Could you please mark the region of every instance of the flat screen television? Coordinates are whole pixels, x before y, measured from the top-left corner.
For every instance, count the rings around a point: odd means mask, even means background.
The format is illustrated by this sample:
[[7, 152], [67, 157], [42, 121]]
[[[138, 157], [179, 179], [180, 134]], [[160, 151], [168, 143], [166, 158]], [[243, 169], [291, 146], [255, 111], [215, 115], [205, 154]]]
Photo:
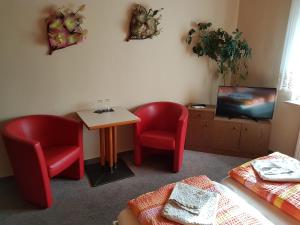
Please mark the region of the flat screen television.
[[273, 115], [276, 98], [276, 88], [245, 87], [224, 86], [220, 86], [218, 91], [216, 111], [216, 116], [232, 118], [247, 118], [257, 120], [268, 120], [273, 118]]

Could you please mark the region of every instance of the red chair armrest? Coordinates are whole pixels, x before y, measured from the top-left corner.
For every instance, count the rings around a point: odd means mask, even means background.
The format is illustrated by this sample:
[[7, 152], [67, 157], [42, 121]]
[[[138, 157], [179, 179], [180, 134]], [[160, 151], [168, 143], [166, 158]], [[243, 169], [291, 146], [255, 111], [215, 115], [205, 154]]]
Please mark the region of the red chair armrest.
[[7, 149], [9, 149], [8, 154], [14, 173], [17, 182], [22, 194], [24, 198], [33, 203], [39, 204], [43, 207], [49, 207], [52, 202], [50, 191], [49, 175], [46, 167], [46, 163], [42, 148], [39, 142], [12, 136], [4, 133], [3, 135], [4, 143]]
[[177, 149], [180, 146], [184, 145], [186, 134], [187, 125], [188, 117], [188, 112], [186, 108], [184, 106], [181, 114], [179, 118], [177, 123], [176, 136], [176, 146], [178, 146]]
[[147, 118], [147, 113], [144, 112], [146, 108], [144, 107], [146, 106], [141, 106], [141, 107], [137, 109], [134, 113], [136, 116], [140, 118], [141, 119], [137, 122], [135, 127], [136, 127], [135, 131], [136, 135], [137, 135], [143, 132], [143, 131], [146, 127], [149, 120], [149, 118]]
[[[11, 160], [16, 160], [17, 163], [16, 167], [22, 166], [22, 162], [26, 162], [25, 163], [29, 162], [34, 165], [35, 161], [43, 167], [46, 165], [43, 151], [39, 142], [38, 141], [22, 138], [15, 136], [13, 136], [4, 132], [3, 137], [4, 143], [7, 149], [9, 149], [8, 154]], [[24, 171], [23, 168], [22, 171]]]

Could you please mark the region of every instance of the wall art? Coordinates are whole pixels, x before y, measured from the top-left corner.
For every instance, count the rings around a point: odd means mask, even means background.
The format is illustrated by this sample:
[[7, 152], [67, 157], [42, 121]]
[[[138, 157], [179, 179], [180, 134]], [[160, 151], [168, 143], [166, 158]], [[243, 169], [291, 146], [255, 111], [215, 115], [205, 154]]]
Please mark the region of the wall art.
[[131, 40], [140, 40], [144, 39], [151, 38], [160, 34], [161, 29], [158, 29], [162, 15], [159, 15], [159, 12], [164, 9], [162, 8], [158, 10], [149, 9], [147, 12], [146, 8], [139, 4], [136, 4], [133, 8], [132, 16], [131, 18], [129, 30], [129, 34], [126, 40], [128, 41]]
[[68, 8], [63, 7], [58, 9], [54, 12], [49, 15], [46, 19], [49, 49], [49, 54], [51, 55], [53, 51], [71, 46], [76, 44], [80, 42], [86, 37], [87, 31], [86, 29], [82, 29], [81, 25], [82, 25], [84, 17], [79, 13], [85, 9], [85, 5], [81, 5], [76, 12]]

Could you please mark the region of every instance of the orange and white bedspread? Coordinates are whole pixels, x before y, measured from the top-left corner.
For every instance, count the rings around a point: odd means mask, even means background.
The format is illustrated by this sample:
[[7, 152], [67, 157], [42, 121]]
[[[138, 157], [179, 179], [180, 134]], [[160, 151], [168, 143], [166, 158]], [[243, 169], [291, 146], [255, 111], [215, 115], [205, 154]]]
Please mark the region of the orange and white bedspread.
[[[261, 179], [251, 166], [251, 161], [233, 169], [229, 172], [229, 176], [236, 180], [243, 185], [254, 192], [259, 196], [293, 217], [300, 221], [300, 183], [276, 182], [265, 181]], [[257, 159], [266, 159], [283, 158], [290, 157], [285, 155], [278, 152], [276, 152], [266, 156]]]
[[[181, 182], [183, 182], [190, 185], [207, 190], [217, 192], [221, 195], [218, 207], [218, 210], [216, 218], [216, 225], [253, 225], [266, 224], [266, 222], [255, 216], [248, 211], [240, 207], [239, 206], [239, 202], [235, 202], [230, 198], [226, 196], [225, 192], [216, 186], [208, 177], [204, 176], [199, 176], [186, 179]], [[128, 205], [131, 210], [138, 220], [141, 225], [177, 225], [178, 223], [173, 222], [165, 218], [161, 215], [164, 205], [168, 199], [172, 191], [175, 184], [174, 183], [162, 187], [155, 191], [144, 194], [140, 196], [135, 199], [129, 201]]]

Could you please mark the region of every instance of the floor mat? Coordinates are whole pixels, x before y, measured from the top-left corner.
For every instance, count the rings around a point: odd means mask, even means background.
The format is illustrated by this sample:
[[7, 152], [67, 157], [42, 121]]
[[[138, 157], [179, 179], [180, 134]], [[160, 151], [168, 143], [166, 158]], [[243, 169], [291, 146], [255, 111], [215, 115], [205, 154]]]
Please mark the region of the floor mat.
[[111, 174], [109, 167], [108, 166], [102, 167], [100, 166], [99, 162], [91, 164], [85, 165], [85, 171], [89, 179], [91, 186], [94, 187], [119, 180], [134, 176], [134, 174], [126, 164], [120, 157], [118, 160], [117, 166]]

